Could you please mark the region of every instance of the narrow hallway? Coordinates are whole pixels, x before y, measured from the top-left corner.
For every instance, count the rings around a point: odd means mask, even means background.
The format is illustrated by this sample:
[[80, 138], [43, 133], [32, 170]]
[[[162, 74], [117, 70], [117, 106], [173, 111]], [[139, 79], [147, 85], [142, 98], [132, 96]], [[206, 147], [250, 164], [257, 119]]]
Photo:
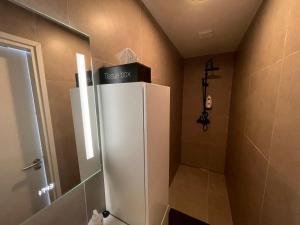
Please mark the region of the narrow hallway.
[[232, 220], [230, 207], [226, 184], [224, 175], [208, 171], [203, 169], [190, 167], [182, 164], [179, 168], [171, 185], [170, 192], [170, 207], [182, 212], [190, 216], [213, 225], [233, 225]]

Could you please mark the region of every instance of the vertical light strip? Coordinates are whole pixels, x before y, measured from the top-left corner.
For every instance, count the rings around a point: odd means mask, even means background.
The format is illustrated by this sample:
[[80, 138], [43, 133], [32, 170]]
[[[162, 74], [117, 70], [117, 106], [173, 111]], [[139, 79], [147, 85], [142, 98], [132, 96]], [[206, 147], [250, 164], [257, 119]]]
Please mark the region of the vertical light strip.
[[76, 54], [77, 66], [79, 84], [80, 96], [82, 114], [83, 126], [83, 131], [84, 135], [85, 145], [86, 156], [87, 160], [93, 158], [94, 156], [93, 146], [92, 142], [91, 127], [90, 113], [88, 96], [87, 83], [87, 78], [85, 64], [85, 58], [83, 54], [78, 53]]

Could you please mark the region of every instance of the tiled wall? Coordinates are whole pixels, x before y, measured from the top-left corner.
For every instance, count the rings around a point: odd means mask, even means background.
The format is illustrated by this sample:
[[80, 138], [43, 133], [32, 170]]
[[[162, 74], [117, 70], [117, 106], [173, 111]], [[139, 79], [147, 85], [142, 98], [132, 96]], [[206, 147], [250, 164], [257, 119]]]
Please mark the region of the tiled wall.
[[[174, 176], [180, 162], [181, 113], [182, 103], [182, 90], [183, 66], [181, 56], [139, 0], [39, 0], [11, 0], [29, 8], [37, 10], [86, 33], [90, 35], [94, 67], [98, 68], [104, 65], [113, 65], [118, 63], [116, 54], [125, 48], [130, 48], [136, 52], [141, 62], [146, 65], [152, 67], [152, 77], [153, 83], [170, 86], [171, 88], [171, 121], [170, 154], [170, 171], [171, 181]], [[25, 28], [20, 26], [16, 29], [27, 29], [29, 37], [33, 28], [29, 27]]]
[[[232, 53], [223, 54], [203, 57], [185, 60], [184, 67], [183, 109], [182, 118], [182, 162], [183, 164], [202, 168], [221, 173], [224, 173], [225, 158], [227, 141], [231, 88], [234, 64], [234, 54]], [[215, 79], [209, 80], [208, 94], [212, 96], [213, 100], [213, 109], [209, 113], [209, 118], [211, 123], [207, 132], [202, 132], [202, 125], [197, 123], [196, 122], [203, 110], [202, 101], [202, 88], [201, 80], [204, 75], [205, 63], [210, 58], [214, 59], [215, 65], [220, 67], [220, 71], [213, 73], [216, 75], [220, 76], [220, 79]]]
[[300, 224], [300, 153], [299, 149], [300, 143], [300, 36], [300, 0], [265, 0], [243, 41], [237, 56], [236, 71], [233, 82], [227, 161], [226, 172], [233, 217], [235, 225], [293, 225]]

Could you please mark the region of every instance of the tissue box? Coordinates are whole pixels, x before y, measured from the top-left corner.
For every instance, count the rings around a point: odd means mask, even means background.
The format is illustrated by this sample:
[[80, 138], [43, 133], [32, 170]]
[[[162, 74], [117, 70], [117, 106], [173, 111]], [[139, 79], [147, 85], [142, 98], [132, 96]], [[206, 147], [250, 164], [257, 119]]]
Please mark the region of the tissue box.
[[129, 63], [131, 64], [127, 64], [110, 67], [104, 67], [99, 69], [100, 80], [100, 84], [124, 83], [133, 82], [146, 82], [151, 83], [151, 68], [139, 63]]

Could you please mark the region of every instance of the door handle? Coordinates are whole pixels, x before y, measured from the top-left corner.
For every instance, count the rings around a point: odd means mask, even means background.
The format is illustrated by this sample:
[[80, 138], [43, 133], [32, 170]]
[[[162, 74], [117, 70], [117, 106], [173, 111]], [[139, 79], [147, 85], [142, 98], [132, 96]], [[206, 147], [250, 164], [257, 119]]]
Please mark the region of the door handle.
[[23, 168], [23, 171], [30, 170], [28, 169], [34, 168], [34, 170], [37, 170], [41, 168], [41, 165], [42, 161], [41, 160], [37, 158], [37, 159], [34, 160], [31, 165], [27, 166]]

